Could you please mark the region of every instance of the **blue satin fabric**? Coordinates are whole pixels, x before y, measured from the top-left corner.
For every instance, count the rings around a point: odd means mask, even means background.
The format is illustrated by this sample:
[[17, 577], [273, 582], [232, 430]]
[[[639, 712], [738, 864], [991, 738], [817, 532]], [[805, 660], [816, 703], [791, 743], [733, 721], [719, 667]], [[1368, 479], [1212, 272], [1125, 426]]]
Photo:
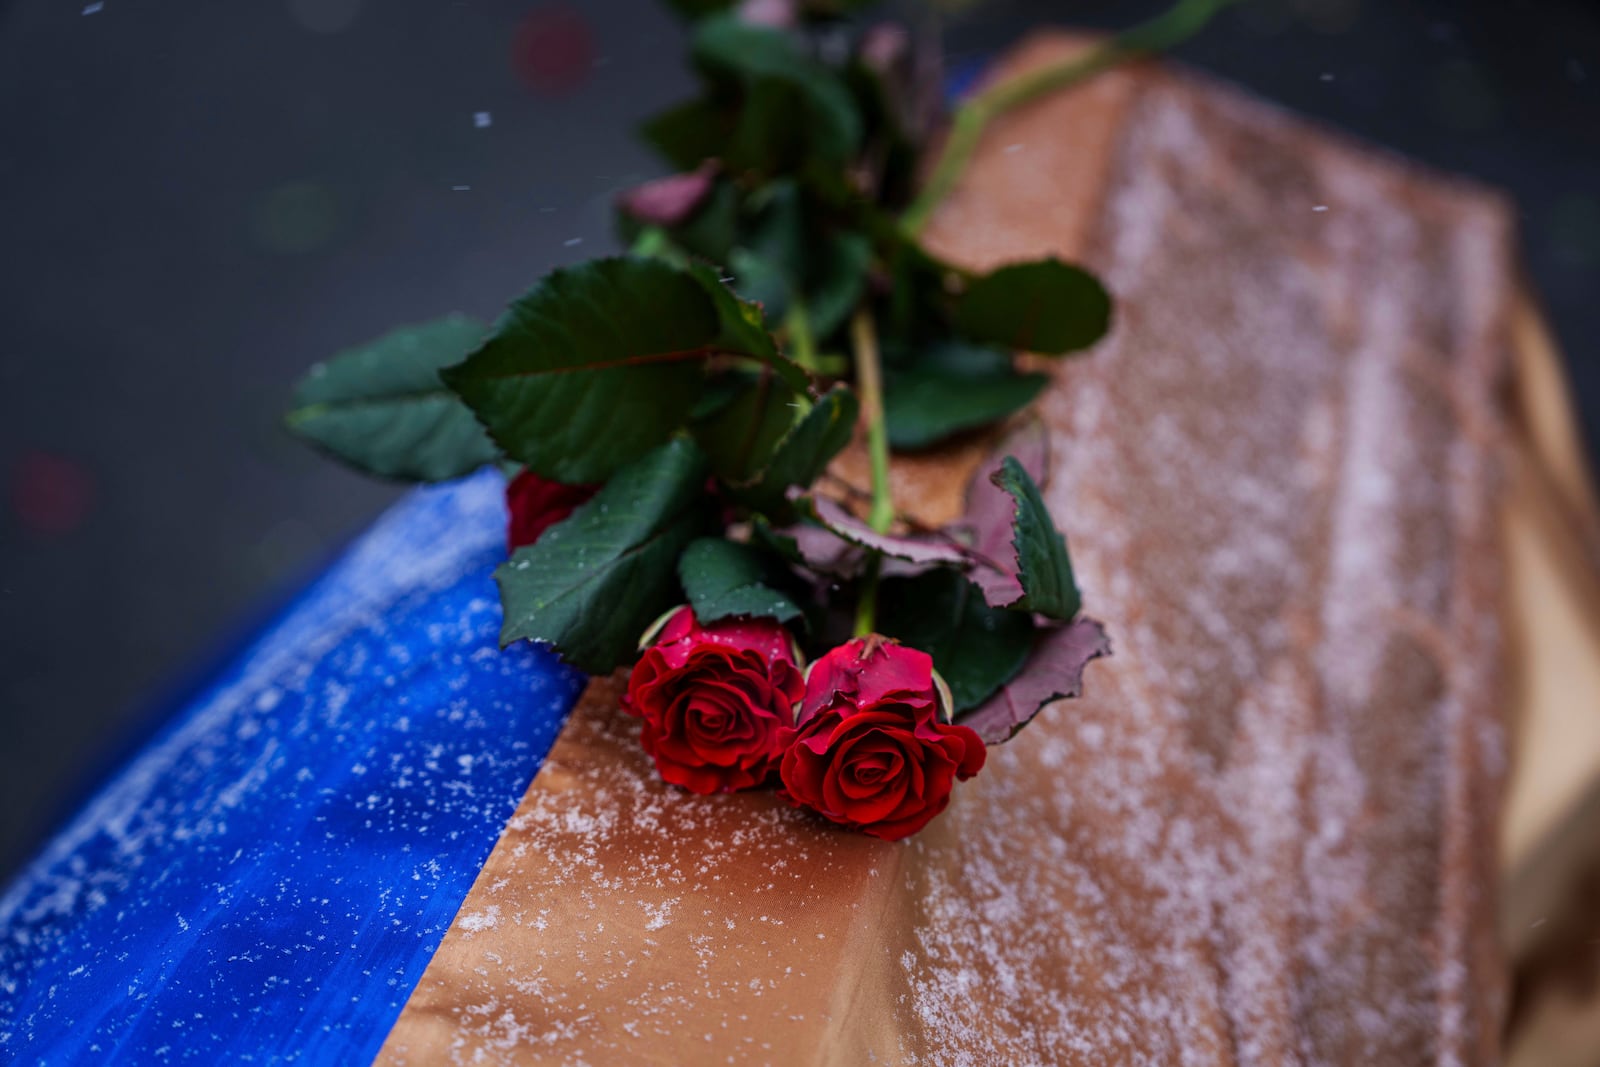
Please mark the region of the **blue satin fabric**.
[[549, 655], [526, 647], [498, 651], [499, 605], [490, 573], [504, 553], [500, 478], [489, 471], [457, 484], [415, 492], [395, 508], [277, 620], [211, 688], [186, 707], [57, 836], [0, 900], [0, 1063], [367, 1063], [375, 1055], [576, 698], [583, 679]]

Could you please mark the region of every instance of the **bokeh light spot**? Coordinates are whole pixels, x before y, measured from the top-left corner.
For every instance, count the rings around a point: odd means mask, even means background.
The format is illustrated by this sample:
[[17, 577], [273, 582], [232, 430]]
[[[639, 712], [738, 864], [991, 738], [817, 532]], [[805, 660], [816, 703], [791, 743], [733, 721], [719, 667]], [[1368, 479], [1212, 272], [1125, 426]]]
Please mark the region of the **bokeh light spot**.
[[319, 183], [300, 181], [282, 185], [267, 192], [259, 202], [254, 215], [254, 235], [260, 246], [270, 251], [283, 254], [298, 254], [311, 251], [327, 243], [334, 233], [338, 220], [337, 205], [331, 193]]
[[24, 528], [33, 534], [54, 537], [71, 533], [82, 525], [92, 509], [95, 496], [95, 479], [91, 472], [80, 463], [62, 456], [40, 451], [26, 451], [15, 461], [11, 474], [11, 505], [13, 513]]
[[303, 29], [320, 34], [333, 34], [349, 28], [360, 14], [361, 0], [288, 0], [288, 6], [292, 17]]
[[529, 13], [516, 28], [512, 44], [512, 63], [517, 76], [530, 88], [538, 92], [555, 95], [572, 92], [584, 85], [594, 64], [595, 52], [594, 36], [589, 20], [574, 7], [566, 4], [554, 4], [540, 7]]

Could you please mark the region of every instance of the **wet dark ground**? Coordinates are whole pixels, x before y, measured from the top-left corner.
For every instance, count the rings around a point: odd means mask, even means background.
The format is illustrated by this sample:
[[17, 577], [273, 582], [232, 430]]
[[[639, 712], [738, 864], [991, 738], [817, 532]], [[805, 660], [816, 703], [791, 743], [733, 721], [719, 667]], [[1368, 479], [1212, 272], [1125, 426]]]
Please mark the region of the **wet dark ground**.
[[[278, 429], [289, 384], [309, 362], [401, 323], [460, 309], [486, 318], [549, 267], [609, 250], [612, 194], [659, 169], [629, 135], [633, 121], [687, 90], [677, 27], [651, 0], [583, 0], [565, 5], [504, 0], [273, 0], [245, 5], [192, 0], [0, 0], [0, 748], [0, 879], [22, 859], [85, 784], [116, 759], [153, 713], [372, 518], [395, 494], [314, 457]], [[1568, 0], [1271, 0], [1232, 10], [1182, 57], [1293, 108], [1444, 168], [1474, 175], [1510, 190], [1522, 211], [1527, 265], [1566, 349], [1591, 435], [1600, 418], [1600, 88], [1600, 6]], [[1044, 20], [1121, 27], [1160, 8], [1154, 3], [1002, 0], [948, 20], [951, 56], [970, 65]]]

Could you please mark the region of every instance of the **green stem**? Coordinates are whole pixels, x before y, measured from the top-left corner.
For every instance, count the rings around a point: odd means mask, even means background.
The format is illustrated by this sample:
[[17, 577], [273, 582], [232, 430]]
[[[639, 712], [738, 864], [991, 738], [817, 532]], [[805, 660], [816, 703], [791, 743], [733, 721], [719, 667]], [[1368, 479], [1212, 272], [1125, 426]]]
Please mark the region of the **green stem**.
[[[881, 363], [874, 321], [869, 307], [864, 304], [853, 315], [850, 327], [862, 413], [866, 421], [867, 443], [871, 476], [871, 503], [867, 522], [877, 533], [887, 533], [893, 524], [894, 510], [890, 482], [889, 452], [884, 412]], [[874, 633], [878, 582], [882, 555], [874, 551], [870, 555], [857, 608], [855, 632], [858, 637]]]
[[815, 340], [808, 313], [803, 303], [797, 298], [792, 301], [785, 315], [784, 322], [785, 334], [789, 343], [790, 353], [795, 362], [808, 371], [815, 372], [818, 368], [818, 357]]
[[868, 521], [873, 530], [879, 533], [887, 533], [893, 522], [894, 510], [890, 488], [889, 451], [884, 413], [881, 363], [873, 317], [869, 307], [863, 304], [852, 317], [851, 330], [862, 413], [867, 423], [867, 444], [870, 464], [872, 500]]
[[872, 552], [869, 556], [857, 605], [854, 630], [854, 636], [859, 637], [869, 636], [876, 631], [875, 617], [881, 558], [880, 553]]
[[1157, 18], [1126, 31], [1084, 53], [991, 86], [969, 98], [955, 112], [948, 137], [926, 184], [902, 217], [902, 227], [911, 237], [918, 235], [937, 206], [944, 201], [966, 169], [989, 122], [1008, 111], [1086, 79], [1131, 57], [1170, 49], [1202, 30], [1217, 12], [1237, 0], [1180, 0]]
[[653, 258], [667, 251], [671, 245], [669, 236], [664, 229], [658, 226], [648, 226], [639, 232], [629, 249], [629, 254], [647, 258]]

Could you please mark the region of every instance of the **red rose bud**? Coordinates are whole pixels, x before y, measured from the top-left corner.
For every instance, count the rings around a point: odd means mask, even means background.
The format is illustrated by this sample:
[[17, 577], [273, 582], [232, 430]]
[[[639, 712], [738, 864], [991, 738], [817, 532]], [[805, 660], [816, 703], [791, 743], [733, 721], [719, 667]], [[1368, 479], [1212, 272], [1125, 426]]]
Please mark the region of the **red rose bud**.
[[720, 165], [714, 160], [708, 160], [693, 171], [649, 181], [622, 194], [618, 199], [621, 210], [641, 223], [666, 227], [676, 226], [691, 218], [712, 189]]
[[622, 704], [624, 710], [643, 719], [642, 742], [664, 780], [702, 794], [737, 791], [766, 783], [771, 777], [794, 735], [794, 707], [805, 690], [792, 637], [780, 623], [766, 619], [721, 621], [702, 627], [688, 606], [670, 615], [633, 669]]
[[550, 527], [570, 516], [573, 511], [593, 497], [600, 487], [593, 485], [569, 485], [548, 479], [526, 469], [511, 480], [505, 489], [509, 515], [508, 528], [508, 551], [532, 544]]
[[970, 728], [941, 721], [941, 698], [930, 656], [875, 635], [851, 641], [827, 653], [811, 668], [798, 720], [798, 734], [781, 762], [782, 795], [834, 822], [891, 841], [916, 833], [947, 806], [954, 781], [969, 779], [982, 768], [987, 754], [982, 740]]
[[785, 30], [795, 28], [798, 23], [798, 0], [744, 0], [739, 5], [737, 12], [739, 19], [747, 24]]

